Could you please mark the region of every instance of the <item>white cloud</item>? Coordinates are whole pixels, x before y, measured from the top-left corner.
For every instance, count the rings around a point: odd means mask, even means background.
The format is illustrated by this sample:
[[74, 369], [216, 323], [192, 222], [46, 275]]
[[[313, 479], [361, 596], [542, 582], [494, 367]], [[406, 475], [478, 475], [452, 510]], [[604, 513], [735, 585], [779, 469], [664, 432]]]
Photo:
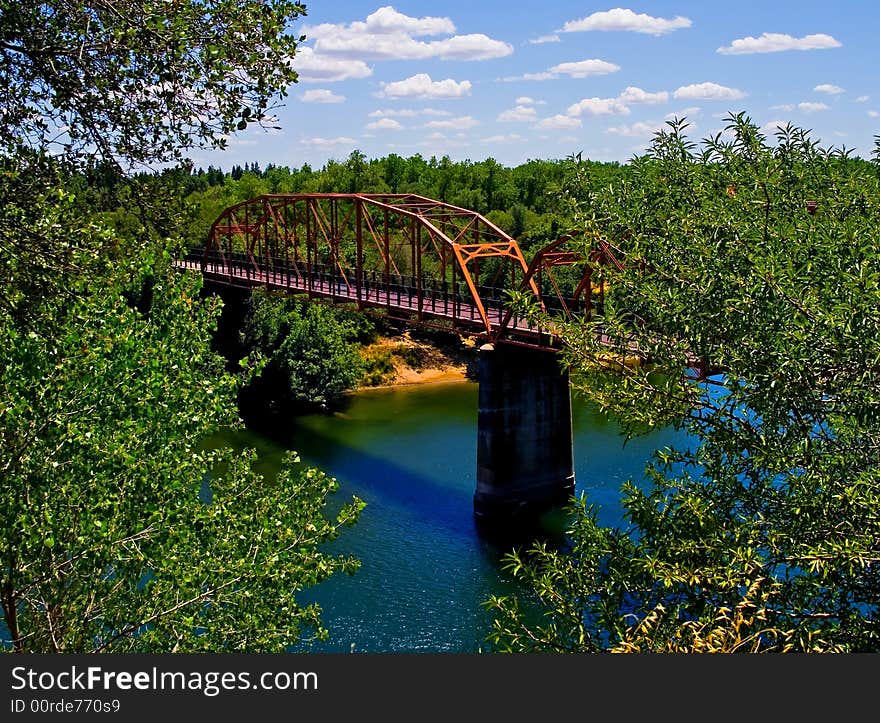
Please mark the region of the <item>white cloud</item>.
[[679, 110], [681, 111], [666, 114], [665, 120], [671, 120], [675, 118], [680, 118], [691, 117], [699, 115], [701, 111], [701, 108], [696, 106], [690, 106]]
[[384, 84], [380, 95], [391, 98], [409, 98], [432, 99], [459, 98], [470, 94], [472, 84], [467, 80], [459, 82], [452, 79], [447, 79], [440, 81], [433, 81], [428, 74], [420, 73], [399, 81]]
[[880, 112], [879, 112], [875, 110], [869, 110], [867, 113], [869, 117], [874, 118], [880, 117]]
[[567, 115], [555, 115], [542, 120], [537, 125], [538, 128], [560, 129], [571, 128], [577, 128], [582, 126], [581, 120]]
[[769, 135], [775, 135], [780, 129], [784, 129], [788, 125], [788, 121], [775, 120], [777, 121], [771, 121], [763, 125], [760, 129], [764, 134]]
[[[508, 56], [514, 51], [510, 44], [493, 39], [483, 34], [454, 35], [455, 26], [449, 18], [431, 17], [414, 18], [403, 14], [386, 5], [370, 15], [365, 22], [356, 22], [346, 25], [326, 23], [302, 29], [304, 33], [314, 44], [315, 51], [321, 54], [342, 58], [364, 60], [412, 60], [434, 58], [471, 61]], [[453, 35], [443, 39], [426, 41], [415, 39], [424, 36], [437, 36]]]
[[775, 105], [770, 107], [771, 110], [779, 110], [787, 112], [790, 112], [794, 110], [796, 106], [793, 104], [781, 104]]
[[744, 98], [746, 94], [742, 91], [738, 89], [725, 86], [712, 82], [703, 82], [705, 83], [693, 84], [679, 87], [673, 94], [676, 99], [707, 100], [738, 100]]
[[582, 78], [595, 75], [604, 75], [619, 71], [621, 66], [598, 59], [588, 59], [580, 61], [562, 63], [552, 67], [548, 71], [556, 76], [561, 75], [567, 75], [574, 78]]
[[[413, 18], [398, 12], [391, 6], [384, 6], [368, 16], [364, 25], [366, 30], [379, 34], [385, 33], [404, 32], [417, 36], [424, 35], [432, 35], [453, 34], [456, 29], [452, 21], [448, 18], [433, 17]], [[359, 22], [352, 25], [359, 26]]]
[[820, 84], [814, 87], [814, 91], [819, 92], [826, 93], [831, 95], [835, 95], [840, 94], [846, 92], [843, 88], [839, 86], [831, 84]]
[[716, 52], [723, 54], [742, 54], [765, 53], [793, 50], [808, 50], [840, 47], [842, 44], [833, 37], [826, 34], [813, 34], [798, 38], [786, 34], [765, 32], [758, 38], [751, 36], [733, 40], [730, 46], [719, 47]]
[[302, 94], [299, 99], [303, 102], [312, 103], [322, 103], [326, 104], [341, 103], [345, 101], [345, 96], [336, 94], [329, 90], [325, 89], [309, 90]]
[[576, 116], [589, 115], [593, 116], [606, 115], [630, 115], [630, 110], [627, 105], [616, 98], [603, 98], [594, 97], [590, 98], [586, 98], [570, 106], [567, 110], [568, 116]]
[[383, 130], [399, 130], [403, 128], [402, 124], [400, 122], [390, 118], [383, 118], [370, 123], [366, 126], [368, 129]]
[[445, 117], [452, 115], [450, 111], [427, 108], [422, 109], [382, 109], [373, 111], [368, 114], [368, 117], [375, 118], [397, 117], [412, 118], [422, 115], [426, 116]]
[[629, 137], [635, 137], [650, 136], [654, 134], [663, 127], [663, 123], [641, 122], [636, 122], [630, 125], [624, 125], [607, 128], [605, 132], [614, 135]]
[[554, 34], [549, 34], [551, 35], [546, 35], [535, 38], [528, 41], [530, 44], [534, 44], [555, 43], [561, 41], [558, 35]]
[[830, 107], [824, 103], [818, 102], [802, 102], [797, 105], [798, 109], [805, 113], [810, 113], [828, 110], [830, 110]]
[[509, 76], [502, 79], [506, 82], [510, 82], [526, 80], [527, 81], [531, 80], [538, 81], [557, 78], [558, 76], [550, 72], [533, 73], [527, 73], [521, 76]]
[[501, 79], [506, 82], [523, 81], [538, 81], [558, 78], [563, 75], [575, 78], [583, 78], [595, 75], [604, 75], [619, 71], [621, 66], [598, 59], [588, 59], [586, 60], [561, 63], [552, 67], [545, 71], [537, 73], [529, 73], [519, 76], [509, 76]]
[[492, 144], [513, 143], [525, 140], [523, 136], [513, 133], [515, 134], [501, 135], [495, 135], [481, 139], [482, 142]]
[[619, 100], [625, 103], [644, 103], [649, 104], [664, 103], [668, 101], [669, 97], [669, 93], [665, 91], [655, 92], [647, 92], [638, 87], [628, 86], [619, 96]]
[[870, 98], [871, 97], [867, 95], [863, 95], [856, 98], [856, 102], [858, 103], [862, 103], [867, 102]]
[[514, 108], [510, 109], [504, 111], [497, 116], [497, 121], [502, 122], [528, 122], [536, 120], [537, 111], [534, 107], [526, 105], [518, 105]]
[[661, 18], [635, 12], [629, 9], [616, 8], [607, 11], [594, 13], [582, 19], [566, 22], [561, 32], [602, 31], [629, 31], [659, 36], [678, 29], [690, 27], [692, 23], [690, 19], [680, 16], [670, 19]]
[[461, 116], [445, 120], [430, 121], [423, 126], [426, 128], [448, 129], [463, 130], [472, 128], [480, 123], [470, 116]]
[[545, 105], [547, 101], [541, 100], [536, 100], [530, 97], [526, 96], [523, 96], [516, 98], [515, 103], [518, 105]]
[[320, 137], [312, 137], [314, 138], [302, 139], [300, 142], [305, 145], [311, 145], [321, 148], [325, 148], [339, 146], [354, 146], [358, 143], [355, 139], [347, 137], [338, 137], [329, 139]]
[[371, 76], [373, 71], [366, 63], [360, 60], [346, 60], [317, 55], [312, 48], [298, 48], [291, 64], [299, 75], [299, 80], [303, 82], [333, 82], [351, 79], [357, 79]]

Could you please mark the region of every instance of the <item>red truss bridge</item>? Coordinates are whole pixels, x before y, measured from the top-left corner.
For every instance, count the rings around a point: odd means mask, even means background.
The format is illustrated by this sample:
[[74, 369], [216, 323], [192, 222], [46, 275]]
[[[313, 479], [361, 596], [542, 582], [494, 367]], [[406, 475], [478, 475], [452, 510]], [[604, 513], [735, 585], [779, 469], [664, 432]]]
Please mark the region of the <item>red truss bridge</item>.
[[560, 239], [539, 250], [528, 264], [516, 240], [479, 213], [413, 194], [359, 194], [309, 193], [305, 194], [266, 194], [235, 205], [223, 211], [212, 225], [204, 249], [190, 252], [177, 266], [200, 271], [209, 282], [247, 288], [261, 287], [376, 311], [413, 324], [453, 329], [481, 340], [553, 349], [555, 340], [551, 331], [531, 323], [517, 312], [511, 299], [524, 294], [549, 313], [586, 318], [603, 303], [602, 267], [610, 263], [622, 269], [614, 250], [601, 239], [586, 253], [569, 248], [569, 237]]

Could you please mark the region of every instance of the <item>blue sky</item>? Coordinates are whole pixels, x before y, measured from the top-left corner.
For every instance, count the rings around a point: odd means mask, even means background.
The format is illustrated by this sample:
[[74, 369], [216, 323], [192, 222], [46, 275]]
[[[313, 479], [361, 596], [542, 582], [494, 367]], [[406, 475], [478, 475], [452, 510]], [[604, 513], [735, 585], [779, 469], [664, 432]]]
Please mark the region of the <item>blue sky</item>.
[[644, 149], [653, 131], [674, 115], [687, 116], [695, 141], [722, 130], [726, 113], [744, 111], [771, 136], [776, 124], [788, 122], [810, 129], [823, 146], [844, 146], [867, 158], [880, 128], [880, 85], [878, 79], [880, 4], [872, 0], [694, 2], [686, 0], [616, 4], [563, 0], [548, 3], [489, 0], [432, 2], [399, 0], [393, 3], [315, 0], [294, 30], [308, 37], [293, 62], [301, 76], [275, 114], [281, 130], [251, 128], [230, 138], [228, 151], [192, 153], [196, 165], [229, 167], [247, 162], [321, 166], [329, 159], [344, 159], [356, 148], [372, 159], [391, 153], [479, 160], [491, 157], [508, 166], [537, 158], [562, 158], [578, 152], [591, 159], [625, 161]]

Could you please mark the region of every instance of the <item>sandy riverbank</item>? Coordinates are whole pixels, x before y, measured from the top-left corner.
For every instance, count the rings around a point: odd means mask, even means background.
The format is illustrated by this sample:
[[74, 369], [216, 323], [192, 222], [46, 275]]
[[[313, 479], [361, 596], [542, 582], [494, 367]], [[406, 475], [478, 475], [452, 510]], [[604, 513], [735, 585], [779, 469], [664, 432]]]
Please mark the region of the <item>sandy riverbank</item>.
[[382, 337], [374, 343], [363, 347], [362, 353], [369, 367], [367, 383], [359, 386], [356, 391], [402, 386], [460, 382], [475, 379], [476, 363], [476, 353], [470, 340], [452, 336], [441, 340], [435, 339], [427, 340], [415, 338], [409, 331], [399, 335]]

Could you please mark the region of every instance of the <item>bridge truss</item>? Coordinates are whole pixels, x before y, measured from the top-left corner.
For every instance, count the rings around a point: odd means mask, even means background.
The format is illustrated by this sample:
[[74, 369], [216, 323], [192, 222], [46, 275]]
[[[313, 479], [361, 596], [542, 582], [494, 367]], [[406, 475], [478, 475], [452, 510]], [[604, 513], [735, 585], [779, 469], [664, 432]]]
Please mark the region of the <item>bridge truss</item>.
[[364, 310], [383, 309], [388, 316], [430, 326], [450, 328], [485, 339], [546, 348], [554, 347], [553, 331], [539, 327], [518, 313], [510, 299], [517, 293], [533, 298], [543, 310], [570, 316], [589, 315], [602, 301], [604, 286], [601, 279], [602, 265], [619, 263], [610, 246], [601, 241], [587, 254], [569, 248], [570, 238], [563, 238], [538, 251], [529, 265], [516, 241], [491, 221], [473, 211], [412, 194], [356, 194], [310, 193], [263, 195], [227, 208], [213, 223], [203, 250], [189, 255], [181, 265], [201, 270], [205, 277], [219, 283], [245, 287], [262, 286], [340, 303], [351, 303]]

